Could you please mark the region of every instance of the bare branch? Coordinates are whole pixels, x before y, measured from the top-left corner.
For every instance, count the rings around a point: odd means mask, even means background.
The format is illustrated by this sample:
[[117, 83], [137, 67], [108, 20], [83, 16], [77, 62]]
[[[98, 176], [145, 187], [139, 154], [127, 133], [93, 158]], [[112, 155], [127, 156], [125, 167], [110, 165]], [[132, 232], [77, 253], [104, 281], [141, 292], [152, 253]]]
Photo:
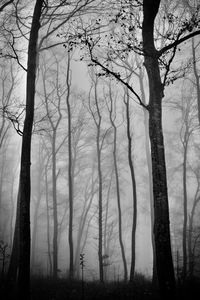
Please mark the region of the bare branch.
[[0, 7], [0, 12], [2, 12], [3, 11], [5, 7], [14, 2], [14, 0], [11, 0], [7, 2]]
[[86, 42], [87, 44], [89, 49], [91, 61], [102, 68], [106, 73], [112, 75], [114, 77], [124, 85], [135, 95], [138, 100], [140, 105], [146, 109], [148, 110], [148, 105], [145, 105], [142, 101], [140, 97], [130, 85], [122, 79], [121, 79], [120, 75], [114, 72], [106, 67], [95, 58], [93, 56], [92, 52], [92, 48], [91, 44], [87, 41]]
[[167, 51], [175, 47], [176, 47], [182, 43], [193, 37], [197, 35], [200, 35], [200, 30], [198, 30], [190, 34], [187, 34], [189, 35], [182, 37], [184, 38], [179, 39], [172, 43], [162, 48], [161, 50], [157, 51], [157, 53], [158, 57], [159, 57], [165, 53]]

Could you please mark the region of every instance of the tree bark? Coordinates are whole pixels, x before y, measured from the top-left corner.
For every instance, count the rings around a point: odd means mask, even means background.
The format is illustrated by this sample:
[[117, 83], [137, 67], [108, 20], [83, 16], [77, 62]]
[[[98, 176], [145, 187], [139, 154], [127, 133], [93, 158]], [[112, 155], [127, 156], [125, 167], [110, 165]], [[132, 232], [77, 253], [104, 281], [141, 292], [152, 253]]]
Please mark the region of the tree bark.
[[154, 230], [156, 257], [156, 261], [157, 273], [160, 291], [164, 299], [168, 298], [174, 294], [175, 290], [175, 279], [174, 272], [171, 249], [170, 233], [169, 214], [168, 196], [165, 159], [164, 144], [162, 126], [162, 109], [163, 87], [161, 80], [157, 51], [154, 45], [154, 21], [159, 9], [160, 0], [143, 0], [143, 19], [142, 30], [143, 40], [144, 62], [149, 81], [149, 103], [148, 107], [149, 111], [149, 129], [151, 148], [152, 169], [153, 181], [154, 207]]
[[19, 265], [18, 279], [19, 297], [21, 299], [29, 299], [30, 289], [30, 199], [31, 187], [30, 176], [31, 154], [31, 146], [32, 130], [34, 114], [35, 90], [36, 68], [37, 52], [37, 48], [38, 34], [40, 27], [40, 19], [42, 11], [43, 0], [37, 0], [34, 9], [32, 22], [29, 40], [28, 51], [27, 77], [26, 90], [26, 110], [23, 133], [22, 142], [21, 159], [20, 182], [20, 188], [19, 207], [20, 211], [19, 218]]

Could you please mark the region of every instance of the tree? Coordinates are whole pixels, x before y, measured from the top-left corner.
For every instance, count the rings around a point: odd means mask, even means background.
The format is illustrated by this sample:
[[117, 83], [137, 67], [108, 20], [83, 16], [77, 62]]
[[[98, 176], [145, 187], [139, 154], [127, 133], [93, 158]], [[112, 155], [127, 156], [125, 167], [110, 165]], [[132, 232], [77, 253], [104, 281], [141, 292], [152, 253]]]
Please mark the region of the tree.
[[126, 91], [124, 97], [124, 101], [126, 108], [126, 115], [127, 129], [128, 149], [128, 160], [131, 176], [132, 185], [133, 199], [133, 216], [132, 231], [132, 235], [131, 256], [130, 280], [131, 283], [134, 279], [135, 271], [135, 266], [136, 254], [135, 256], [136, 248], [136, 236], [137, 216], [137, 192], [135, 175], [133, 159], [132, 158], [132, 139], [130, 125], [130, 103], [129, 94], [127, 90]]
[[[110, 122], [114, 133], [113, 136], [113, 155], [114, 169], [116, 185], [117, 200], [118, 212], [119, 233], [119, 241], [121, 252], [124, 269], [124, 280], [126, 283], [128, 276], [127, 265], [125, 253], [123, 240], [122, 235], [122, 222], [121, 201], [120, 192], [119, 173], [117, 159], [117, 127], [115, 123], [116, 115], [116, 99], [113, 99], [112, 91], [111, 88], [111, 84], [109, 84], [109, 102], [111, 102], [107, 105], [108, 107]], [[134, 206], [134, 212], [136, 212], [136, 208]], [[134, 216], [135, 218], [135, 213]], [[136, 217], [134, 220], [135, 221]]]
[[106, 134], [105, 132], [102, 136], [102, 128], [101, 130], [102, 122], [102, 118], [98, 96], [97, 85], [98, 87], [98, 79], [97, 77], [93, 79], [94, 94], [94, 105], [92, 105], [91, 100], [91, 92], [90, 90], [89, 99], [89, 110], [91, 114], [95, 124], [96, 128], [96, 149], [97, 157], [98, 179], [98, 252], [99, 272], [100, 282], [104, 282], [103, 261], [103, 225], [102, 221], [103, 209], [103, 187], [102, 166], [101, 160], [102, 150], [104, 139]]
[[42, 12], [43, 0], [37, 0], [34, 9], [32, 22], [29, 40], [28, 53], [27, 73], [26, 94], [26, 109], [22, 141], [21, 159], [20, 182], [19, 181], [20, 188], [19, 211], [20, 209], [19, 224], [20, 229], [19, 236], [19, 264], [18, 281], [19, 295], [21, 299], [29, 299], [30, 279], [30, 167], [31, 161], [30, 157], [31, 149], [31, 141], [34, 112], [35, 85], [36, 71], [37, 49], [38, 34], [40, 27], [40, 20]]
[[[42, 79], [44, 94], [44, 103], [46, 111], [46, 117], [50, 125], [50, 131], [47, 130], [49, 139], [50, 139], [51, 149], [52, 173], [52, 183], [53, 205], [53, 221], [54, 225], [53, 236], [53, 275], [54, 279], [57, 279], [58, 263], [58, 216], [57, 207], [58, 203], [57, 196], [57, 183], [59, 172], [57, 169], [57, 160], [56, 160], [58, 152], [64, 143], [66, 139], [64, 136], [58, 146], [56, 146], [57, 139], [59, 127], [63, 116], [61, 111], [62, 107], [62, 102], [66, 92], [66, 89], [62, 82], [61, 77], [62, 76], [61, 63], [51, 50], [51, 55], [53, 58], [53, 65], [51, 59], [49, 64], [46, 59], [47, 58], [43, 58], [42, 75]], [[43, 98], [43, 95], [39, 97]]]
[[[116, 72], [109, 68], [109, 64], [112, 59], [111, 54], [107, 55], [106, 60], [107, 64], [102, 63], [99, 58], [94, 56], [94, 46], [99, 45], [98, 40], [93, 41], [86, 38], [85, 43], [88, 48], [91, 60], [93, 64], [102, 68], [105, 75], [112, 75], [120, 82], [126, 86], [133, 94], [136, 98], [139, 104], [147, 110], [149, 114], [149, 131], [151, 148], [152, 174], [154, 202], [154, 231], [157, 275], [160, 290], [163, 297], [167, 298], [174, 294], [175, 290], [175, 279], [174, 272], [171, 249], [168, 197], [166, 171], [165, 154], [162, 124], [162, 100], [164, 96], [164, 88], [168, 78], [171, 64], [175, 56], [177, 48], [179, 45], [196, 35], [200, 34], [200, 30], [198, 30], [198, 8], [194, 15], [188, 20], [181, 23], [182, 26], [178, 32], [171, 31], [172, 42], [164, 46], [158, 51], [155, 44], [156, 38], [154, 30], [156, 16], [158, 15], [160, 6], [160, 0], [144, 0], [142, 5], [143, 9], [143, 20], [140, 28], [142, 29], [142, 47], [134, 44], [134, 39], [132, 42], [132, 37], [127, 36], [128, 41], [124, 48], [129, 52], [133, 50], [144, 56], [144, 65], [147, 73], [149, 84], [149, 101], [148, 106], [144, 104], [139, 96], [132, 86]], [[122, 9], [116, 16], [116, 21], [121, 15], [122, 26], [126, 26], [126, 10]], [[161, 75], [161, 67], [160, 62], [164, 64], [165, 71], [162, 82]], [[173, 22], [173, 16], [169, 14], [169, 22]], [[133, 30], [128, 23], [128, 32]], [[141, 5], [136, 1], [135, 8]], [[169, 53], [167, 63], [165, 56]], [[118, 52], [123, 54], [123, 49]], [[166, 35], [166, 41], [170, 36]]]
[[[21, 159], [21, 163], [18, 199], [19, 206], [18, 207], [18, 217], [16, 217], [16, 227], [15, 232], [17, 233], [19, 227], [19, 261], [17, 258], [18, 264], [18, 276], [17, 281], [19, 297], [22, 299], [28, 299], [30, 290], [30, 166], [31, 162], [30, 157], [32, 129], [34, 113], [35, 86], [36, 70], [37, 48], [38, 35], [40, 27], [40, 20], [42, 12], [43, 0], [37, 0], [35, 4], [29, 40], [28, 51], [27, 73], [26, 92], [26, 108], [22, 140]], [[15, 234], [15, 239], [18, 239]]]
[[37, 175], [37, 177], [35, 185], [33, 183], [33, 190], [37, 192], [32, 194], [32, 201], [34, 204], [34, 209], [32, 230], [31, 245], [31, 269], [33, 273], [35, 265], [36, 249], [36, 245], [38, 229], [39, 209], [40, 209], [43, 192], [43, 184], [42, 180], [44, 175], [44, 171], [45, 167], [43, 161], [44, 163], [44, 155], [42, 151], [42, 144], [41, 140], [39, 140], [38, 151], [38, 162], [37, 160], [36, 166], [37, 170], [35, 170]]
[[68, 49], [67, 67], [66, 80], [67, 89], [66, 102], [67, 107], [68, 125], [68, 184], [69, 204], [69, 232], [68, 236], [70, 253], [70, 262], [69, 273], [70, 279], [73, 279], [74, 273], [74, 259], [73, 238], [73, 211], [74, 183], [74, 169], [72, 165], [72, 159], [73, 161], [72, 154], [72, 127], [70, 99], [71, 84], [70, 71], [70, 53]]

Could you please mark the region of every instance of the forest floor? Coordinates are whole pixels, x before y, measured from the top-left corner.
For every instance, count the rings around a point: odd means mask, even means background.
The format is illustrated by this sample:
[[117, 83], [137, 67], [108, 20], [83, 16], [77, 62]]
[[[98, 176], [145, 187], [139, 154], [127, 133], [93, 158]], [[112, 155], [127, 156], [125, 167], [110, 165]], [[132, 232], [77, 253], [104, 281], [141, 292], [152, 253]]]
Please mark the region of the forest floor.
[[[61, 279], [56, 282], [50, 280], [42, 279], [36, 279], [32, 280], [32, 286], [31, 293], [32, 297], [31, 300], [100, 300], [161, 300], [159, 294], [158, 289], [154, 288], [150, 280], [141, 275], [142, 276], [138, 275], [133, 283], [115, 282], [109, 282], [102, 284], [98, 282], [92, 281], [88, 282], [84, 282], [84, 284], [80, 281], [75, 281], [71, 282], [63, 279]], [[196, 299], [196, 295], [200, 295], [200, 280], [191, 280], [181, 285], [177, 288], [177, 295], [175, 299], [187, 300], [191, 300]]]
[[[43, 278], [36, 278], [32, 279], [31, 286], [31, 300], [163, 300], [159, 296], [158, 290], [152, 287], [151, 281], [142, 276], [138, 276], [133, 283], [115, 282], [110, 282], [102, 284], [98, 282], [92, 281], [88, 282], [84, 282], [84, 284], [80, 281], [71, 281], [64, 279], [58, 279], [56, 282], [51, 279]], [[196, 299], [196, 295], [200, 295], [200, 280], [193, 280], [185, 283], [179, 286], [177, 290], [177, 296], [173, 299], [180, 300], [191, 300]], [[2, 295], [0, 290], [0, 298], [3, 300]], [[15, 297], [12, 299], [16, 299]]]

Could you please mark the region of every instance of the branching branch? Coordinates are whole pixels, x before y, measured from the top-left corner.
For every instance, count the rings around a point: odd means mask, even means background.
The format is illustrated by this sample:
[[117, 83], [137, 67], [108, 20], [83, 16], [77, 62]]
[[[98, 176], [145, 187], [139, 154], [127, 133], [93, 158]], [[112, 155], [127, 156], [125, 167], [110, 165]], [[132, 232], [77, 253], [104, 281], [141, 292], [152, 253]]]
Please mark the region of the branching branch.
[[92, 51], [92, 46], [86, 39], [86, 43], [88, 46], [89, 51], [91, 60], [93, 63], [99, 66], [108, 74], [112, 75], [114, 77], [129, 89], [136, 97], [139, 102], [139, 104], [143, 107], [148, 110], [148, 105], [145, 105], [142, 101], [140, 97], [130, 85], [122, 79], [121, 79], [120, 75], [116, 73], [109, 69], [101, 63], [95, 58], [94, 57]]

